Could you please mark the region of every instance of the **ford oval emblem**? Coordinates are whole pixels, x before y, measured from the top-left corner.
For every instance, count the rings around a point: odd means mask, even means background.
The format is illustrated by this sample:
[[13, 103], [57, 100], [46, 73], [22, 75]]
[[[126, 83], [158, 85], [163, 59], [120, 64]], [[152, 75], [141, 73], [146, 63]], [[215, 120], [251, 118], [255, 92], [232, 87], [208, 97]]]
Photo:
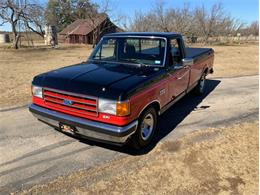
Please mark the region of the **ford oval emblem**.
[[65, 105], [72, 105], [72, 101], [70, 100], [64, 99], [63, 102]]

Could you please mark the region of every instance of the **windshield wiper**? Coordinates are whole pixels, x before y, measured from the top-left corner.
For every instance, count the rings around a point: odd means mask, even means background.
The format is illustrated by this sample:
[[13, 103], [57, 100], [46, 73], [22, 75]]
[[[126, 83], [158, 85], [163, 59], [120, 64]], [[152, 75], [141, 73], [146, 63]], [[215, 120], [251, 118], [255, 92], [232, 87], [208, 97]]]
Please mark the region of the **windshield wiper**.
[[123, 61], [134, 64], [141, 68], [144, 67], [149, 67], [151, 66], [140, 62], [136, 60], [124, 59], [119, 60], [122, 61]]
[[124, 63], [125, 64], [133, 66], [136, 66], [140, 68], [148, 67], [152, 67], [152, 65], [148, 65], [140, 62], [136, 60], [124, 59], [120, 59], [120, 61], [110, 61], [112, 62], [110, 62], [97, 59], [90, 59], [88, 60], [98, 64], [102, 64], [103, 62], [103, 64], [114, 63], [118, 63], [123, 62], [122, 64]]
[[87, 61], [89, 61], [99, 64], [107, 64], [109, 62], [98, 59], [90, 59]]

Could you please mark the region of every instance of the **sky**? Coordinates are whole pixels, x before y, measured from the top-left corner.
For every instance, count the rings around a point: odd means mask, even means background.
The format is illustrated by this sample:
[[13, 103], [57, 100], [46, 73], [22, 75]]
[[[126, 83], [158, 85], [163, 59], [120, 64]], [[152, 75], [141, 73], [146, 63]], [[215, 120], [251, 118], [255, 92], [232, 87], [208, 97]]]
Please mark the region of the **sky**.
[[[186, 3], [187, 3], [192, 7], [200, 6], [200, 5], [204, 4], [206, 8], [211, 6], [216, 3], [221, 2], [226, 12], [230, 14], [233, 17], [239, 19], [243, 22], [247, 23], [251, 23], [253, 21], [258, 20], [259, 9], [258, 0], [182, 0], [164, 0], [165, 5], [166, 9], [168, 7], [181, 7]], [[155, 5], [156, 0], [110, 0], [115, 6], [118, 11], [131, 17], [134, 16], [135, 11], [141, 11], [145, 12], [148, 11], [154, 7]], [[95, 0], [93, 1], [99, 3], [103, 1], [104, 0]]]
[[[185, 1], [177, 0], [164, 0], [165, 6], [166, 8], [173, 7], [183, 7], [184, 3], [188, 3], [191, 7], [195, 7], [204, 4], [205, 8], [210, 7], [214, 4], [218, 2], [222, 3], [226, 12], [230, 14], [233, 17], [240, 20], [242, 22], [248, 24], [259, 19], [259, 9], [258, 0], [183, 0]], [[135, 11], [139, 11], [146, 12], [153, 8], [155, 5], [156, 0], [110, 0], [113, 8], [114, 8], [111, 12], [112, 21], [114, 16], [118, 14], [123, 15], [129, 17], [134, 17]], [[0, 31], [5, 30], [10, 31], [11, 29], [9, 25], [0, 26]], [[91, 0], [99, 4], [103, 2], [103, 0]], [[43, 3], [47, 3], [47, 0], [38, 0]]]

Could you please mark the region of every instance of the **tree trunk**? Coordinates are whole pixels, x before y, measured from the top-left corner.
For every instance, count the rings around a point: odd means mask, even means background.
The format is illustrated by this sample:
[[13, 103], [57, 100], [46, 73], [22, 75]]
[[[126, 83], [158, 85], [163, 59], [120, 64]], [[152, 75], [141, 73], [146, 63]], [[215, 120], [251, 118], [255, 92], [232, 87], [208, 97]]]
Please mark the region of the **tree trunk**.
[[18, 45], [20, 37], [20, 33], [19, 35], [16, 30], [16, 26], [15, 23], [12, 23], [12, 27], [13, 37], [13, 48], [18, 49], [19, 48]]
[[93, 31], [92, 44], [93, 49], [94, 48], [96, 44], [96, 31], [94, 29]]
[[20, 37], [20, 35], [16, 33], [13, 33], [13, 38], [14, 36], [13, 43], [13, 48], [18, 49], [19, 48], [18, 45]]

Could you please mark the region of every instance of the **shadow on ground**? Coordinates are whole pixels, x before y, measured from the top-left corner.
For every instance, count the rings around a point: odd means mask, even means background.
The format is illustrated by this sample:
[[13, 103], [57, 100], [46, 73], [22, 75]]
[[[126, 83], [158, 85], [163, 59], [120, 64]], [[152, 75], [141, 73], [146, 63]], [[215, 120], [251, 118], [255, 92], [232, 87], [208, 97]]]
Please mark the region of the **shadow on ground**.
[[81, 142], [91, 145], [94, 145], [108, 149], [114, 150], [116, 151], [133, 155], [142, 155], [147, 153], [153, 149], [159, 141], [169, 134], [172, 131], [189, 115], [192, 111], [200, 109], [206, 109], [210, 107], [210, 104], [209, 106], [205, 106], [197, 107], [203, 100], [205, 98], [219, 85], [221, 81], [219, 80], [207, 80], [207, 83], [204, 95], [200, 96], [195, 96], [192, 92], [188, 94], [179, 101], [169, 109], [162, 115], [159, 118], [157, 129], [158, 131], [149, 147], [143, 149], [139, 151], [137, 151], [133, 149], [127, 145], [121, 147], [113, 145], [106, 144], [84, 139], [78, 138]]

